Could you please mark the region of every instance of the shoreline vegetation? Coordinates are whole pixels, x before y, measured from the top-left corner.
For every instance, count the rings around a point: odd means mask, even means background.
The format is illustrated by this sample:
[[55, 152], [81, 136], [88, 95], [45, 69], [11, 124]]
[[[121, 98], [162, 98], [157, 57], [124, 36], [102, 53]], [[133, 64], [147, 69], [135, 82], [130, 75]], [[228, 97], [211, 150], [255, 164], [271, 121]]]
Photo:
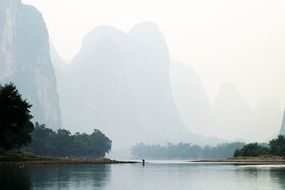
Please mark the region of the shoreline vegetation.
[[74, 159], [68, 158], [60, 158], [44, 157], [23, 153], [16, 153], [10, 152], [12, 153], [0, 153], [0, 166], [3, 165], [67, 165], [88, 164], [133, 164], [138, 163], [140, 162], [132, 161], [125, 161], [113, 160], [105, 158], [99, 159], [82, 159], [78, 158]]
[[[112, 145], [112, 141], [104, 134], [95, 128], [92, 134], [80, 133], [71, 134], [67, 129], [60, 129], [54, 131], [36, 122], [35, 124], [31, 121], [33, 117], [30, 110], [32, 106], [21, 95], [14, 84], [10, 83], [0, 87], [0, 125], [0, 164], [90, 164], [109, 164], [140, 163], [133, 161], [121, 161], [106, 159], [105, 155], [110, 152]], [[188, 143], [182, 143], [176, 144], [168, 143], [167, 146], [138, 144], [132, 148], [132, 154], [135, 158], [154, 159], [192, 159], [196, 160], [201, 159], [206, 159], [193, 162], [208, 163], [218, 163], [244, 165], [285, 164], [285, 137], [281, 135], [267, 143], [260, 144], [256, 143], [246, 144], [238, 142], [221, 144], [214, 147], [208, 146], [202, 147]], [[24, 153], [19, 152], [23, 150]]]
[[192, 160], [201, 160], [195, 162], [212, 162], [227, 163], [256, 164], [265, 164], [276, 163], [285, 164], [285, 136], [279, 135], [279, 136], [271, 140], [267, 143], [251, 143], [247, 144], [238, 142], [229, 143], [225, 143], [214, 146], [206, 146], [204, 147], [196, 145], [192, 145], [191, 143], [185, 143], [173, 144], [169, 143], [163, 146], [159, 145], [146, 145], [141, 143], [134, 146], [131, 152], [135, 159], [139, 158], [163, 160], [171, 159]]
[[144, 158], [150, 160], [148, 159], [159, 160], [201, 160], [215, 160], [228, 158], [233, 156], [236, 150], [242, 148], [247, 144], [240, 142], [236, 142], [219, 144], [215, 146], [201, 146], [189, 143], [184, 143], [182, 142], [177, 144], [168, 143], [165, 145], [156, 144], [154, 145], [146, 145], [142, 143], [136, 145], [132, 147], [131, 152], [134, 159]]
[[[93, 158], [95, 159], [74, 158], [76, 159], [70, 158], [63, 158], [43, 157], [25, 153], [7, 152], [2, 152], [0, 155], [0, 166], [7, 165], [82, 165], [105, 164], [136, 164], [142, 162], [136, 161], [127, 161], [113, 160], [105, 158], [99, 159]], [[209, 159], [189, 161], [189, 163], [213, 164], [222, 165], [241, 165], [239, 166], [246, 165], [285, 165], [285, 158], [277, 156], [261, 156], [259, 157], [239, 157], [235, 158], [217, 159]]]
[[[28, 163], [67, 163], [75, 164], [78, 163], [123, 163], [123, 162], [105, 159], [105, 155], [111, 151], [112, 141], [103, 133], [99, 129], [94, 129], [93, 133], [89, 134], [78, 132], [74, 134], [65, 129], [59, 129], [55, 131], [46, 127], [42, 124], [32, 122], [33, 117], [31, 114], [32, 105], [24, 99], [16, 87], [13, 83], [2, 85], [0, 83], [0, 163], [17, 163], [21, 162]], [[89, 160], [84, 158], [92, 158]], [[16, 151], [18, 153], [12, 153]], [[20, 153], [22, 151], [25, 153]]]

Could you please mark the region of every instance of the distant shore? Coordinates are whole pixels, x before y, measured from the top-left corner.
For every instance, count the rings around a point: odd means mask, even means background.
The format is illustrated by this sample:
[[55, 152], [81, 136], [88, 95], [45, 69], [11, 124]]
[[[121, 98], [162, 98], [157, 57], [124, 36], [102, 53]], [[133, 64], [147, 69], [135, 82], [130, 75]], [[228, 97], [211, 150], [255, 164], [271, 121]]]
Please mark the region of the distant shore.
[[210, 160], [200, 160], [194, 161], [192, 162], [199, 163], [203, 163], [216, 164], [220, 164], [239, 165], [285, 165], [285, 159], [281, 157], [272, 157], [268, 156], [270, 157], [248, 157], [230, 158], [226, 159]]
[[36, 156], [27, 154], [17, 153], [6, 153], [4, 154], [0, 154], [0, 166], [3, 165], [54, 165], [66, 165], [95, 164], [134, 164], [139, 162], [131, 161], [122, 161], [107, 159], [81, 159], [61, 158], [53, 158]]

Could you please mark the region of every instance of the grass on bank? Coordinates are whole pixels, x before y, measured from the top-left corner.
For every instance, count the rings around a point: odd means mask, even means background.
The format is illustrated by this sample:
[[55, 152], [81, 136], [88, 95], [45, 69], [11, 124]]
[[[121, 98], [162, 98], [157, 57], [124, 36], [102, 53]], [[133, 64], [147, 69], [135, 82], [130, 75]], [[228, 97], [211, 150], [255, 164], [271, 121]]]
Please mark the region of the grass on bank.
[[0, 162], [10, 162], [25, 161], [38, 160], [45, 159], [49, 159], [44, 157], [43, 157], [28, 153], [18, 152], [0, 152]]

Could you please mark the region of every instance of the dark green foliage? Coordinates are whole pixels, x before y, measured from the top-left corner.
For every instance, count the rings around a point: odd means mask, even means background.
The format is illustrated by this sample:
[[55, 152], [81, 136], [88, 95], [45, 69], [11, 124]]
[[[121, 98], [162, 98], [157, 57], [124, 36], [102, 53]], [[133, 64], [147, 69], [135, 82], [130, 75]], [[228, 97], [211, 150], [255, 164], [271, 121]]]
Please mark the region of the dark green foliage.
[[8, 85], [0, 86], [0, 149], [9, 150], [18, 149], [19, 151], [22, 146], [27, 146], [33, 140], [31, 135], [34, 128], [34, 124], [30, 121], [32, 118], [32, 114], [31, 116], [30, 111], [31, 105], [25, 100], [23, 100], [17, 89], [15, 85], [11, 84], [6, 84]]
[[48, 156], [64, 157], [99, 158], [105, 157], [105, 154], [111, 150], [112, 141], [107, 137], [99, 130], [95, 129], [93, 133], [89, 135], [84, 133], [76, 133], [73, 135], [67, 130], [61, 129], [54, 131], [45, 127], [45, 125], [39, 125], [37, 122], [35, 128], [33, 135], [34, 140], [30, 147], [26, 150], [32, 152], [37, 155]]
[[96, 155], [98, 157], [104, 157], [107, 149], [107, 151], [108, 153], [111, 149], [111, 140], [110, 140], [100, 131], [96, 129], [95, 129], [93, 133], [91, 134], [89, 138], [90, 142], [90, 145], [89, 145], [91, 149], [90, 151], [91, 155]]
[[267, 155], [272, 156], [280, 156], [285, 157], [285, 137], [281, 135], [277, 137], [277, 138], [270, 141], [268, 147], [268, 144], [264, 144], [252, 143], [247, 145], [240, 149], [237, 149], [235, 152], [234, 157], [255, 157]]
[[273, 155], [281, 156], [285, 157], [285, 137], [281, 135], [280, 135], [275, 139], [271, 140], [269, 144], [270, 146], [270, 153]]
[[219, 146], [213, 147], [208, 146], [206, 147], [202, 147], [188, 143], [180, 143], [176, 145], [169, 143], [165, 146], [157, 145], [150, 145], [138, 144], [132, 148], [132, 154], [134, 158], [139, 159], [143, 158], [150, 159], [219, 159], [231, 157], [234, 153], [235, 150], [240, 147], [244, 146], [244, 143], [240, 143], [236, 142], [238, 143], [232, 143], [217, 145]]
[[237, 149], [234, 154], [234, 157], [256, 157], [260, 156], [269, 155], [270, 151], [269, 147], [264, 146], [260, 145], [257, 143], [246, 144], [243, 148], [239, 149]]
[[49, 139], [53, 137], [54, 133], [53, 130], [46, 128], [45, 129], [45, 125], [39, 125], [39, 123], [35, 123], [35, 128], [33, 134], [33, 141], [30, 147], [32, 147], [33, 151], [34, 152], [35, 152], [39, 155], [43, 155], [47, 153], [46, 150], [52, 151], [52, 145], [50, 145], [49, 140]]

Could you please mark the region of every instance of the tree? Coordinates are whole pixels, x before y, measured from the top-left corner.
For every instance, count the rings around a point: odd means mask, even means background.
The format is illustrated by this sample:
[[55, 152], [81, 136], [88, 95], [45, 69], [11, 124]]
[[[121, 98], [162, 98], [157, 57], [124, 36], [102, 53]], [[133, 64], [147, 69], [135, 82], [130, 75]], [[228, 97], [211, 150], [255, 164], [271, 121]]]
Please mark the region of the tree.
[[31, 143], [32, 139], [31, 135], [33, 131], [34, 127], [33, 123], [31, 122], [32, 116], [30, 112], [31, 105], [25, 100], [24, 100], [14, 84], [10, 83], [3, 86], [0, 85], [0, 149], [9, 150], [17, 149], [20, 150], [22, 146], [26, 146]]
[[53, 144], [56, 148], [56, 152], [55, 155], [58, 156], [63, 157], [67, 156], [71, 156], [72, 154], [73, 139], [72, 135], [71, 135], [70, 131], [69, 131], [65, 129], [58, 129], [56, 134], [55, 134], [51, 140]]
[[103, 134], [100, 130], [94, 129], [94, 131], [90, 136], [90, 151], [92, 156], [99, 157], [105, 157], [105, 154], [110, 152], [109, 151], [111, 150], [112, 142], [108, 137]]
[[270, 151], [270, 149], [268, 147], [262, 146], [257, 143], [251, 143], [246, 145], [241, 149], [237, 149], [234, 154], [234, 157], [256, 157], [260, 156], [269, 155]]
[[271, 154], [281, 156], [283, 156], [284, 158], [285, 154], [285, 137], [281, 135], [280, 135], [275, 139], [271, 140], [269, 144], [270, 145], [271, 153]]
[[32, 151], [35, 153], [39, 155], [49, 155], [55, 152], [55, 151], [52, 144], [51, 145], [50, 139], [53, 135], [54, 137], [54, 131], [50, 129], [46, 128], [44, 124], [39, 124], [37, 121], [35, 124], [35, 129], [34, 129], [32, 137], [33, 137], [33, 141], [29, 147], [30, 150], [28, 151]]
[[45, 156], [67, 157], [86, 158], [100, 158], [104, 157], [106, 153], [108, 153], [111, 149], [111, 144], [113, 142], [100, 131], [96, 129], [94, 131], [92, 134], [80, 133], [71, 134], [68, 130], [64, 129], [60, 129], [56, 131], [45, 127], [45, 125], [41, 125], [36, 122], [35, 127], [33, 134], [33, 141], [31, 145], [26, 150], [35, 154]]
[[158, 145], [146, 145], [142, 143], [136, 145], [132, 147], [131, 153], [135, 159], [145, 158], [148, 159], [195, 159], [193, 160], [200, 159], [221, 159], [231, 157], [236, 149], [239, 147], [244, 146], [244, 143], [235, 142], [233, 143], [227, 143], [218, 145], [214, 147], [211, 146], [201, 147], [197, 145], [193, 145], [190, 143], [185, 143], [173, 144], [168, 142], [166, 146]]

